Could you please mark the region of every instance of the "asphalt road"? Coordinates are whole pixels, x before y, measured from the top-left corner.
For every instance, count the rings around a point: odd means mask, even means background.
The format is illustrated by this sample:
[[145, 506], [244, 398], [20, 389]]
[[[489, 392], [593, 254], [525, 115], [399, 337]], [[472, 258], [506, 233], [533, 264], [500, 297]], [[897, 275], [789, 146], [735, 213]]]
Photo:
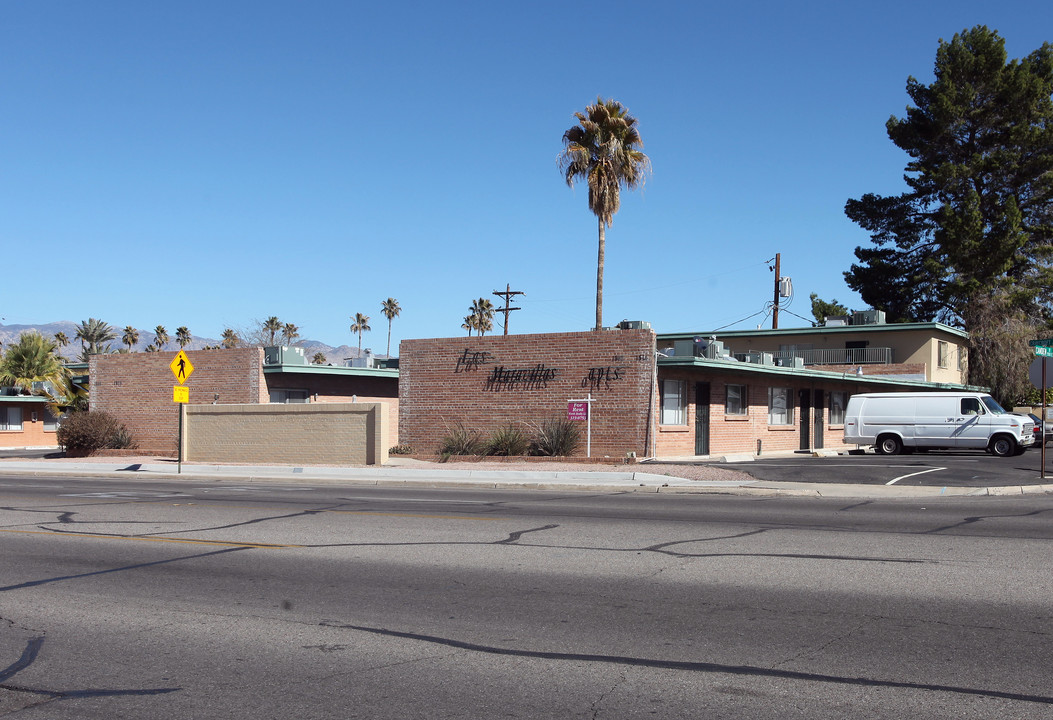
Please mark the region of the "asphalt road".
[[0, 717], [59, 720], [66, 718], [592, 718], [659, 717], [842, 718], [846, 717], [1053, 718], [1048, 672], [1053, 663], [1053, 583], [1049, 571], [1051, 496], [862, 501], [613, 493], [569, 493], [217, 483], [7, 476], [0, 486]]
[[1045, 479], [1042, 475], [1041, 451], [1036, 449], [1027, 451], [1019, 456], [1002, 458], [975, 451], [941, 451], [917, 452], [909, 455], [883, 456], [871, 453], [816, 457], [805, 455], [786, 457], [760, 458], [752, 462], [720, 463], [716, 465], [746, 473], [760, 480], [771, 482], [785, 481], [827, 483], [853, 483], [875, 485], [954, 487], [990, 487], [1053, 484], [1053, 448], [1047, 448]]

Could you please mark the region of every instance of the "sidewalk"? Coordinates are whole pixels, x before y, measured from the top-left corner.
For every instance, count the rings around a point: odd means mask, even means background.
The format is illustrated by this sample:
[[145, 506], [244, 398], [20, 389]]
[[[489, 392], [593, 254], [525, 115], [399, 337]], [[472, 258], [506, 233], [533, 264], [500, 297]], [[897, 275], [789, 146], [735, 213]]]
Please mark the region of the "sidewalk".
[[48, 476], [69, 475], [142, 480], [184, 480], [198, 482], [281, 482], [465, 488], [641, 492], [657, 493], [730, 494], [753, 496], [778, 496], [872, 498], [925, 498], [947, 496], [1042, 494], [1053, 492], [1053, 485], [1017, 486], [998, 488], [899, 486], [793, 482], [763, 482], [736, 471], [713, 467], [665, 465], [659, 462], [622, 466], [577, 466], [561, 463], [557, 468], [523, 464], [509, 470], [507, 464], [470, 463], [442, 464], [394, 457], [383, 467], [267, 466], [190, 463], [161, 458], [115, 458], [15, 460], [0, 460], [0, 475], [25, 475]]

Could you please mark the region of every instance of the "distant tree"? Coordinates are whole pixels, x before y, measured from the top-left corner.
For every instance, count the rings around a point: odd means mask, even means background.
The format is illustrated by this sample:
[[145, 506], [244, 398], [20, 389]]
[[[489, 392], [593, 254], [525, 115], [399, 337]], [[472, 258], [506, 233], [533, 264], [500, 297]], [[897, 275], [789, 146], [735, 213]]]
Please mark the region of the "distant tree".
[[486, 298], [481, 297], [472, 301], [470, 308], [470, 315], [473, 319], [472, 326], [480, 336], [493, 329], [493, 318], [495, 310], [492, 302]]
[[177, 327], [176, 334], [176, 340], [181, 349], [192, 342], [192, 335], [186, 326]]
[[835, 299], [830, 302], [820, 299], [816, 293], [810, 294], [811, 306], [813, 316], [818, 323], [823, 323], [827, 317], [844, 316], [851, 315], [850, 310]]
[[122, 339], [122, 343], [128, 347], [128, 351], [131, 352], [133, 347], [139, 340], [139, 332], [133, 327], [129, 325], [124, 328]]
[[231, 349], [238, 347], [240, 340], [237, 333], [232, 328], [227, 328], [223, 331], [221, 343], [224, 348]]
[[369, 324], [370, 317], [357, 312], [355, 316], [351, 318], [354, 321], [350, 327], [351, 332], [358, 335], [358, 356], [362, 357], [362, 333], [371, 330]]
[[269, 346], [274, 346], [276, 335], [281, 332], [284, 326], [277, 316], [271, 316], [262, 325], [263, 330], [268, 333], [269, 341]]
[[598, 97], [595, 104], [587, 106], [584, 113], [574, 113], [579, 123], [566, 131], [563, 136], [564, 149], [559, 158], [559, 163], [567, 184], [572, 187], [577, 180], [585, 181], [588, 188], [588, 207], [598, 218], [598, 245], [596, 307], [596, 329], [602, 328], [603, 279], [605, 259], [605, 229], [612, 225], [614, 216], [620, 207], [620, 188], [631, 190], [643, 185], [645, 176], [650, 169], [650, 160], [640, 149], [643, 145], [637, 126], [637, 119], [629, 114], [626, 108], [613, 99], [606, 101]]
[[467, 330], [468, 337], [471, 337], [472, 331], [474, 328], [474, 318], [471, 314], [467, 316], [465, 316], [464, 321], [461, 326], [461, 328]]
[[382, 303], [382, 313], [389, 322], [389, 328], [387, 342], [386, 355], [390, 357], [390, 345], [392, 322], [395, 317], [399, 316], [401, 309], [399, 302], [395, 299], [390, 297]]
[[82, 347], [81, 360], [86, 362], [90, 355], [112, 352], [109, 343], [117, 338], [114, 329], [103, 321], [90, 317], [89, 320], [81, 322], [74, 337], [81, 341]]
[[327, 363], [327, 357], [324, 352], [316, 352], [312, 358], [312, 363], [318, 365], [323, 365]]
[[[25, 393], [44, 395], [56, 402], [70, 394], [70, 376], [62, 361], [56, 354], [57, 346], [55, 342], [42, 336], [38, 331], [22, 333], [17, 342], [8, 346], [0, 361], [0, 384], [18, 388]], [[48, 383], [54, 389], [53, 393], [34, 388], [33, 383]]]
[[282, 326], [282, 345], [292, 345], [299, 336], [298, 328], [295, 324], [287, 323]]
[[64, 347], [68, 346], [70, 341], [65, 333], [60, 331], [60, 332], [55, 333], [54, 338], [55, 342], [58, 347]]
[[170, 339], [166, 329], [163, 325], [157, 325], [154, 330], [156, 347], [160, 350], [163, 349]]
[[151, 343], [143, 351], [149, 353], [159, 352], [160, 348], [155, 344]]

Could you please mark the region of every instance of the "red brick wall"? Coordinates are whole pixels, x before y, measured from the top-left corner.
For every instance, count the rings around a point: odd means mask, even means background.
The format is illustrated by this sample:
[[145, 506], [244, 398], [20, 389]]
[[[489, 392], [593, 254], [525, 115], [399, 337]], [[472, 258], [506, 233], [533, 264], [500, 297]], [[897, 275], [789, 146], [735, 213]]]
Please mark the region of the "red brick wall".
[[[179, 405], [173, 401], [173, 387], [178, 385], [170, 368], [176, 352], [92, 355], [89, 364], [90, 407], [113, 415], [126, 425], [134, 440], [144, 452], [175, 455], [178, 449]], [[184, 384], [189, 387], [189, 404], [211, 404], [218, 393], [221, 404], [268, 403], [267, 387], [263, 377], [263, 348], [232, 349], [191, 351], [186, 353], [194, 370]]]
[[[47, 408], [45, 404], [40, 402], [22, 402], [12, 401], [0, 404], [0, 410], [5, 411], [11, 407], [20, 407], [22, 411], [22, 430], [0, 430], [0, 447], [10, 448], [37, 447], [57, 447], [56, 429], [44, 430], [44, 419]], [[36, 420], [32, 419], [35, 413]]]
[[[613, 330], [570, 333], [406, 340], [400, 344], [399, 415], [399, 443], [411, 445], [417, 453], [434, 454], [447, 428], [457, 424], [486, 433], [510, 423], [528, 430], [545, 419], [567, 417], [567, 400], [585, 398], [589, 392], [595, 400], [592, 406], [591, 453], [594, 457], [624, 457], [627, 452], [646, 453], [652, 390], [655, 336], [650, 330]], [[586, 423], [581, 420], [582, 442], [578, 454], [585, 455]]]

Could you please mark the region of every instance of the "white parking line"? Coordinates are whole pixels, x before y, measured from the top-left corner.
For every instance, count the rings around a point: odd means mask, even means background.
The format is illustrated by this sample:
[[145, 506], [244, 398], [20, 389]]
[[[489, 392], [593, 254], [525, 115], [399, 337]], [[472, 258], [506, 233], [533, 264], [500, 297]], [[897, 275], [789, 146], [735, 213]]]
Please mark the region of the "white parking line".
[[886, 483], [886, 485], [892, 485], [896, 483], [900, 480], [905, 479], [910, 477], [927, 473], [940, 470], [944, 470], [948, 468], [935, 467], [925, 470], [912, 473], [897, 477], [893, 479]]

